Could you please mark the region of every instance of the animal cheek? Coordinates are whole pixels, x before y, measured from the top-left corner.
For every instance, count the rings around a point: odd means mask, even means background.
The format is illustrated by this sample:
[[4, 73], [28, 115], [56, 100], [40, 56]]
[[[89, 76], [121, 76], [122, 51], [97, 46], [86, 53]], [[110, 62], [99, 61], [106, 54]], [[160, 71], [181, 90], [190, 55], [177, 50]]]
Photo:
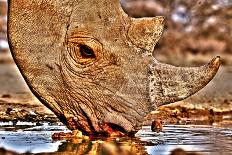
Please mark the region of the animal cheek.
[[121, 70], [117, 69], [119, 67], [114, 68], [114, 69], [111, 67], [109, 67], [107, 71], [107, 68], [105, 71], [107, 72], [102, 73], [97, 79], [100, 81], [98, 82], [102, 84], [100, 85], [105, 85], [107, 87], [112, 88], [116, 90], [120, 90], [122, 86], [126, 85], [128, 80], [125, 77], [125, 76]]
[[113, 65], [119, 66], [120, 64], [120, 60], [115, 54], [111, 53], [109, 57], [109, 62]]

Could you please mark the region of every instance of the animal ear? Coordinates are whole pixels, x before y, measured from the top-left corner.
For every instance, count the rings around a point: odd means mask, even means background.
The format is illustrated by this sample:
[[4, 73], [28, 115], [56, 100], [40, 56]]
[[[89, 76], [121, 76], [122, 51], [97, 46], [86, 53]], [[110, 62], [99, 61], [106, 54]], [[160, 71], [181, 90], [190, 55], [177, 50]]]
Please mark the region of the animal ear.
[[141, 18], [135, 19], [134, 17], [128, 31], [128, 37], [132, 44], [139, 48], [144, 49], [147, 51], [150, 51], [150, 55], [154, 49], [156, 43], [157, 43], [161, 36], [163, 30], [164, 24], [163, 26], [164, 17], [160, 16], [155, 16], [157, 17], [149, 18]]
[[219, 68], [220, 64], [220, 59], [221, 58], [217, 57], [213, 59], [209, 62], [209, 63], [203, 66], [199, 67], [177, 67], [166, 64], [161, 63], [157, 61], [150, 67], [150, 74], [149, 78], [150, 88], [150, 99], [154, 104], [155, 107], [171, 103], [182, 100], [192, 95], [197, 92], [204, 87], [210, 82], [217, 72]]

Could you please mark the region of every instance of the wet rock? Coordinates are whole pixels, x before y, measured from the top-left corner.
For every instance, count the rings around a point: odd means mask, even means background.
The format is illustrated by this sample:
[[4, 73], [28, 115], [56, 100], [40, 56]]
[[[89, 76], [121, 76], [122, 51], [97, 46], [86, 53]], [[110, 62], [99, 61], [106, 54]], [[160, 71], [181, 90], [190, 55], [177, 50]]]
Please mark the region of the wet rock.
[[10, 113], [12, 110], [12, 108], [7, 108], [6, 113], [6, 114], [10, 115]]
[[12, 121], [14, 128], [17, 124], [18, 120], [16, 118], [13, 120]]
[[152, 122], [151, 129], [153, 132], [157, 132], [157, 133], [162, 131], [163, 127], [163, 121], [159, 119], [158, 119], [156, 120], [155, 120]]
[[3, 155], [18, 155], [18, 154], [12, 151], [9, 151], [3, 148], [0, 148], [0, 154]]
[[43, 126], [43, 123], [41, 122], [36, 122], [36, 126]]
[[228, 99], [224, 99], [223, 103], [224, 102], [226, 104], [230, 104], [230, 101]]
[[87, 136], [82, 135], [82, 132], [77, 130], [74, 130], [74, 131], [66, 133], [65, 132], [61, 132], [55, 133], [52, 135], [52, 139], [55, 140], [68, 140], [73, 139], [71, 140], [76, 139], [89, 140], [89, 137]]
[[9, 94], [4, 94], [3, 93], [2, 98], [11, 98], [11, 95]]
[[170, 155], [203, 155], [195, 152], [189, 152], [184, 150], [180, 148], [173, 150]]

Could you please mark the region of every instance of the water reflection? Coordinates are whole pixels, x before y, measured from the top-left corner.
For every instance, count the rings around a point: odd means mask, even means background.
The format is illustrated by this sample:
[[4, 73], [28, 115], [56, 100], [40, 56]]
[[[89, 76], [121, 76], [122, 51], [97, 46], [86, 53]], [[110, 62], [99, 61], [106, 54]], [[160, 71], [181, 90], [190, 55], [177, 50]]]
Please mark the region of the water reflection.
[[[29, 152], [33, 153], [60, 154], [88, 154], [105, 155], [103, 154], [112, 155], [123, 155], [138, 154], [142, 155], [147, 154], [161, 155], [178, 154], [191, 154], [199, 152], [203, 154], [217, 154], [219, 153], [224, 155], [231, 154], [232, 150], [232, 131], [231, 126], [220, 126], [222, 127], [199, 125], [166, 125], [161, 133], [153, 133], [148, 126], [143, 127], [136, 135], [136, 137], [132, 138], [127, 137], [121, 138], [93, 138], [90, 140], [72, 139], [55, 141], [51, 139], [51, 135], [56, 132], [65, 131], [69, 131], [63, 126], [49, 126], [47, 125], [39, 127], [23, 128], [18, 127], [15, 131], [12, 126], [6, 125], [1, 127], [0, 128], [0, 147], [20, 153], [24, 153]], [[0, 154], [5, 154], [1, 150]], [[183, 149], [187, 151], [183, 153]]]
[[112, 155], [124, 155], [145, 154], [143, 155], [147, 154], [147, 153], [144, 146], [146, 146], [137, 138], [124, 138], [120, 139], [107, 139], [103, 140], [101, 139], [90, 141], [74, 142], [72, 141], [66, 142], [59, 146], [59, 148], [57, 152], [74, 153], [79, 155], [84, 154], [96, 154], [105, 155], [103, 154]]

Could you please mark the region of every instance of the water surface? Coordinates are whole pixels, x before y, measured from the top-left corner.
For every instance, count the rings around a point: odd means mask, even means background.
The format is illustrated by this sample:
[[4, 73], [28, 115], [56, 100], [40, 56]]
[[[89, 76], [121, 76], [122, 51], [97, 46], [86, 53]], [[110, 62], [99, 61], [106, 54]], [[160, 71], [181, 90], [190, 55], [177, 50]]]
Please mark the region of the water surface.
[[200, 152], [204, 154], [216, 155], [220, 153], [220, 155], [232, 155], [232, 124], [210, 125], [166, 125], [161, 133], [155, 133], [151, 131], [149, 126], [145, 126], [137, 133], [135, 138], [100, 138], [93, 138], [90, 140], [60, 140], [56, 141], [51, 138], [52, 133], [64, 131], [68, 133], [68, 129], [64, 126], [60, 124], [51, 125], [45, 122], [42, 126], [36, 126], [36, 123], [18, 122], [15, 127], [11, 121], [6, 123], [0, 123], [0, 147], [19, 153], [24, 153], [28, 152], [35, 153], [60, 153], [73, 154], [71, 153], [80, 154], [94, 154], [98, 153], [103, 154], [108, 151], [107, 149], [119, 151], [123, 153], [123, 150], [131, 151], [135, 154], [169, 155], [171, 151], [177, 148], [182, 148], [187, 151]]

